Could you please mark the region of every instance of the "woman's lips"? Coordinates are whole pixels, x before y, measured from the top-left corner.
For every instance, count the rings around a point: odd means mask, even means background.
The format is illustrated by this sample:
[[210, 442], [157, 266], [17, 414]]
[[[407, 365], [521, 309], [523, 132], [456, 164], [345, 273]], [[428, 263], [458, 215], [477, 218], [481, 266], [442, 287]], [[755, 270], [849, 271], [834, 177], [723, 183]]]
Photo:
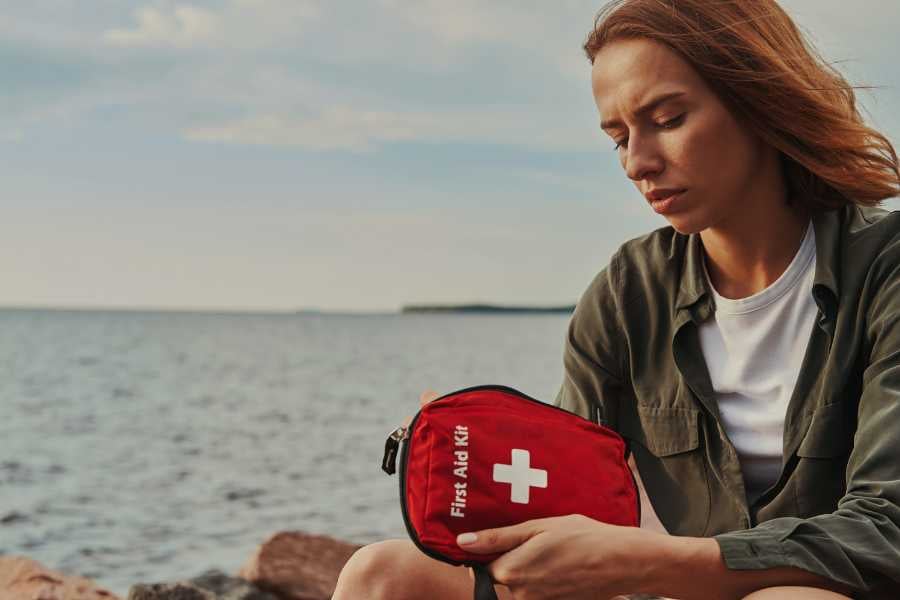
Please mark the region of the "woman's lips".
[[676, 210], [680, 202], [679, 201], [687, 190], [683, 190], [672, 195], [662, 199], [652, 201], [651, 205], [655, 212], [659, 214], [667, 214]]

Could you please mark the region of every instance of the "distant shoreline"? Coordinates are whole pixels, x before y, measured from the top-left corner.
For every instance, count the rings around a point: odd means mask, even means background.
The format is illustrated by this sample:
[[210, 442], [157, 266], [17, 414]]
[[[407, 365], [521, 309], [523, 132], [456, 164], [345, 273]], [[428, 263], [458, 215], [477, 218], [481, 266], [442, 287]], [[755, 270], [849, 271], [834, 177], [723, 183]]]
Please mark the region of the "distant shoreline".
[[36, 306], [0, 306], [0, 313], [112, 314], [129, 315], [184, 315], [261, 316], [285, 317], [298, 316], [393, 316], [405, 314], [450, 313], [459, 314], [568, 314], [574, 311], [575, 305], [543, 307], [539, 306], [507, 306], [487, 304], [464, 304], [462, 305], [406, 305], [400, 309], [370, 310], [274, 309], [206, 308], [148, 307]]
[[575, 305], [547, 307], [525, 306], [505, 306], [485, 304], [467, 304], [465, 305], [408, 305], [402, 307], [401, 313], [515, 313], [519, 314], [570, 313], [574, 311]]

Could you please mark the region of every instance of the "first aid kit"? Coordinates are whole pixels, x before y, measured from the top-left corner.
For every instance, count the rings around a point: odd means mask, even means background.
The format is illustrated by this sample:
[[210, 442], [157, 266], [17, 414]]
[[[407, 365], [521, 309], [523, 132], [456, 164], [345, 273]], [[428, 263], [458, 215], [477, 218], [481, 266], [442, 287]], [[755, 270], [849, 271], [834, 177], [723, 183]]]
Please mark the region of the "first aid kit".
[[448, 393], [424, 405], [406, 427], [397, 428], [387, 439], [381, 468], [392, 476], [399, 469], [400, 500], [403, 519], [410, 538], [425, 555], [451, 564], [472, 567], [475, 574], [475, 600], [496, 600], [493, 582], [485, 565], [503, 554], [481, 554], [467, 551], [456, 543], [457, 534], [508, 526], [534, 519], [577, 514], [610, 524], [637, 527], [640, 523], [640, 501], [636, 482], [627, 462], [627, 444], [619, 434], [599, 421], [595, 422], [502, 385], [481, 385]]

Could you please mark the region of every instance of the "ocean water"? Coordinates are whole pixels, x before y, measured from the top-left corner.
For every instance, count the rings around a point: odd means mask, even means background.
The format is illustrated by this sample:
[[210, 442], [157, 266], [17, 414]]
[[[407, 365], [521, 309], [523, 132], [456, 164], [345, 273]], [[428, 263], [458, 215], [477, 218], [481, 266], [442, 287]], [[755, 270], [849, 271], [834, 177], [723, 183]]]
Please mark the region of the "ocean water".
[[326, 534], [360, 544], [406, 535], [400, 514], [398, 480], [380, 470], [385, 437], [418, 408], [418, 394], [428, 387], [443, 393], [478, 384], [501, 383], [551, 402], [562, 378], [562, 348], [569, 315], [386, 314], [382, 315], [292, 315], [0, 310], [0, 554], [25, 554], [55, 569], [92, 578], [123, 598], [133, 583], [169, 581], [195, 576], [212, 567], [234, 574], [263, 540], [280, 530], [296, 530]]

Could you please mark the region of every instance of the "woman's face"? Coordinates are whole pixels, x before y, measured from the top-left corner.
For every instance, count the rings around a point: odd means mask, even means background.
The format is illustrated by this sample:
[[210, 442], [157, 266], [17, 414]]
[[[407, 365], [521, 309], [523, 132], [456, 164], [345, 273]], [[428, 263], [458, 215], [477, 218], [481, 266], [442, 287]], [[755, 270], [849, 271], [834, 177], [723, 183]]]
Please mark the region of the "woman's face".
[[[592, 88], [604, 132], [617, 144], [620, 161], [627, 175], [650, 204], [654, 210], [663, 215], [678, 232], [697, 233], [711, 226], [723, 226], [730, 217], [740, 217], [741, 209], [759, 187], [765, 144], [737, 121], [694, 69], [676, 53], [663, 44], [643, 38], [613, 40], [597, 53], [592, 71]], [[671, 200], [651, 200], [656, 190], [685, 190]]]

